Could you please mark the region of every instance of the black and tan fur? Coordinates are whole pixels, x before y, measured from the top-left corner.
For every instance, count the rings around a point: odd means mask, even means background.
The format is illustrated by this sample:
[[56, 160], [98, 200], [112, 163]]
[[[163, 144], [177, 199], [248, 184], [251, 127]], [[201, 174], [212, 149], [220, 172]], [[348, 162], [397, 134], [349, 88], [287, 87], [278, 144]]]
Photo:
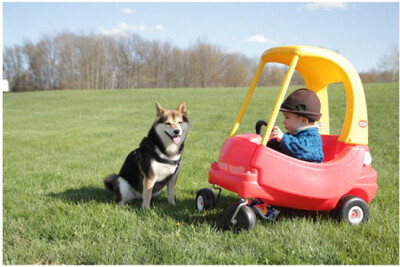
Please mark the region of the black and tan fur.
[[121, 205], [134, 199], [138, 198], [142, 198], [142, 208], [150, 208], [151, 198], [160, 194], [165, 185], [167, 186], [168, 196], [168, 203], [175, 204], [174, 193], [180, 167], [185, 140], [189, 126], [187, 115], [186, 105], [184, 102], [175, 110], [167, 110], [156, 103], [157, 116], [147, 136], [141, 142], [139, 148], [131, 152], [127, 157], [118, 175], [112, 174], [104, 179], [105, 188], [114, 193], [114, 200]]

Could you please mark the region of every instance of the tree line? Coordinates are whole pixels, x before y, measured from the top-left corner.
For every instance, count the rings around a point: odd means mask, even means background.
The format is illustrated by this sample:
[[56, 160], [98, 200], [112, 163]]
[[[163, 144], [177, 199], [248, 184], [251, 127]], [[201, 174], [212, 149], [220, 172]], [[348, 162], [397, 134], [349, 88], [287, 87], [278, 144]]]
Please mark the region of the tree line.
[[[199, 39], [187, 49], [178, 48], [170, 42], [152, 41], [146, 40], [134, 33], [128, 36], [109, 36], [97, 34], [89, 34], [85, 35], [68, 32], [62, 32], [51, 37], [47, 36], [42, 37], [37, 43], [26, 41], [21, 45], [6, 47], [3, 53], [3, 68], [4, 78], [9, 81], [10, 90], [14, 92], [41, 90], [68, 89], [116, 89], [139, 88], [226, 87], [246, 87], [250, 84], [258, 66], [259, 58], [250, 58], [240, 53], [227, 52], [220, 47]], [[281, 84], [287, 68], [277, 65], [266, 66], [259, 82], [260, 86], [276, 85]], [[395, 78], [391, 68], [381, 71], [373, 70], [369, 73], [360, 74], [363, 81], [372, 82], [398, 80], [398, 74]], [[297, 74], [292, 81], [293, 84], [302, 84], [302, 78]]]

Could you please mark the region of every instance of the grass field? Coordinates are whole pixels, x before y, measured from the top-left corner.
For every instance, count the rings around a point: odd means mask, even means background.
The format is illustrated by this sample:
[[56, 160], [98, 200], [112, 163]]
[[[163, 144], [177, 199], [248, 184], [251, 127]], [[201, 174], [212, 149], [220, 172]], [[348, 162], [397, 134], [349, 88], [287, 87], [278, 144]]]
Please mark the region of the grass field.
[[[237, 234], [221, 229], [222, 212], [226, 207], [238, 200], [237, 196], [224, 190], [217, 209], [203, 213], [195, 212], [194, 200], [197, 189], [209, 186], [207, 182], [209, 165], [217, 159], [220, 147], [227, 136], [246, 93], [246, 88], [166, 90], [162, 89], [104, 91], [57, 91], [11, 94], [4, 94], [3, 101], [3, 264], [361, 264], [399, 264], [399, 179], [398, 166], [399, 138], [398, 134], [399, 84], [365, 84], [369, 116], [369, 136], [373, 167], [377, 170], [379, 187], [376, 198], [370, 203], [370, 222], [355, 227], [338, 223], [321, 214], [302, 212], [283, 213], [275, 224], [258, 221], [257, 229]], [[176, 194], [177, 203], [175, 207], [167, 205], [166, 192], [152, 202], [152, 210], [141, 210], [140, 200], [122, 208], [110, 201], [111, 195], [103, 190], [102, 178], [110, 173], [118, 172], [127, 154], [136, 147], [147, 133], [154, 119], [156, 100], [168, 108], [176, 108], [183, 100], [187, 102], [190, 127]], [[257, 89], [239, 132], [252, 132], [256, 120], [266, 118], [278, 89], [274, 87]], [[343, 88], [338, 84], [330, 88], [331, 127], [333, 135], [339, 133], [343, 119], [345, 106]]]

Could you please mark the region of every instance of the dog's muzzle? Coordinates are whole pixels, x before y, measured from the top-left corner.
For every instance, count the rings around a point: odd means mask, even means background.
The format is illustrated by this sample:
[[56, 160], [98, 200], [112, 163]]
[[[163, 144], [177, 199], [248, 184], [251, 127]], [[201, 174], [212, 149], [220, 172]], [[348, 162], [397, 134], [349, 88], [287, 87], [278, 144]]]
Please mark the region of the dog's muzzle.
[[173, 136], [171, 136], [166, 130], [165, 132], [171, 139], [175, 144], [179, 144], [181, 141], [181, 135], [182, 131], [180, 129], [176, 129], [173, 131], [175, 135]]

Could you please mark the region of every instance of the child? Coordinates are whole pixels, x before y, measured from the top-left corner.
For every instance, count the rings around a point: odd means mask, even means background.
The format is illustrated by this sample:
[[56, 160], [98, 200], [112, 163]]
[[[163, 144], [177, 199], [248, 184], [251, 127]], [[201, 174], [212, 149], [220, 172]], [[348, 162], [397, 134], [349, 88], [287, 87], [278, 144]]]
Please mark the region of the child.
[[[289, 95], [280, 108], [284, 117], [284, 125], [288, 132], [284, 134], [278, 127], [274, 127], [271, 133], [268, 146], [290, 156], [303, 160], [311, 162], [322, 162], [324, 157], [322, 147], [322, 141], [318, 131], [319, 126], [314, 123], [319, 120], [321, 116], [320, 109], [320, 102], [316, 94], [311, 90], [303, 88], [295, 91]], [[251, 205], [257, 214], [267, 220], [273, 220], [280, 212], [258, 199], [253, 201]]]

